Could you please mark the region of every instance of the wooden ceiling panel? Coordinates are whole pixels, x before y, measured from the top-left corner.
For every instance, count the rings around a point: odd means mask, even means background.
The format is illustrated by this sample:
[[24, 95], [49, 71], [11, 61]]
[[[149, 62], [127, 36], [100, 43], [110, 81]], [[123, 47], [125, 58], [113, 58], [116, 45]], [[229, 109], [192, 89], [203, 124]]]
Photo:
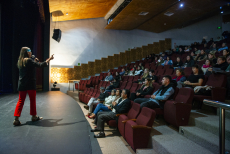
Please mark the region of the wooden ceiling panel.
[[[49, 0], [50, 12], [54, 12], [55, 11], [60, 10], [63, 12], [64, 16], [57, 17], [53, 17], [53, 21], [60, 21], [73, 20], [80, 19], [95, 18], [104, 17], [106, 14], [117, 1], [118, 0]], [[68, 15], [65, 14], [68, 13]]]
[[[223, 5], [224, 1], [210, 0], [201, 0], [203, 1], [197, 0], [185, 0], [183, 1], [184, 7], [179, 7], [179, 4], [173, 6], [168, 9], [155, 17], [139, 26], [138, 29], [154, 32], [158, 33], [174, 28], [176, 28], [181, 25], [185, 24], [190, 21], [198, 18], [204, 16], [209, 13], [219, 9], [220, 6]], [[165, 12], [167, 12], [168, 11], [173, 13], [175, 14], [169, 17], [164, 15]]]
[[[121, 29], [130, 30], [137, 28], [140, 25], [145, 21], [149, 20], [150, 19], [154, 16], [156, 15], [163, 10], [166, 9], [173, 4], [178, 2], [178, 0], [132, 0], [114, 19], [110, 22], [111, 23], [104, 28], [109, 29], [118, 29], [114, 27], [121, 27], [116, 25], [119, 25], [117, 24], [123, 25]], [[148, 12], [150, 13], [145, 16], [137, 15], [141, 12]], [[126, 22], [132, 22], [135, 21], [135, 23], [133, 24], [125, 24], [125, 27], [124, 24]], [[123, 17], [127, 16], [126, 17], [126, 18]]]

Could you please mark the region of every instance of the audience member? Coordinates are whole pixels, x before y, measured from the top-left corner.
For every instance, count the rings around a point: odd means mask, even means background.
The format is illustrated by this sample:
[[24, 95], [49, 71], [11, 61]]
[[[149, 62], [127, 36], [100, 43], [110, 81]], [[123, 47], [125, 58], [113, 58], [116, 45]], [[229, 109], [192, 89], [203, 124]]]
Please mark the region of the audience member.
[[184, 52], [189, 52], [190, 50], [186, 45]]
[[163, 60], [166, 60], [167, 59], [167, 55], [164, 54], [166, 53], [162, 53], [161, 57], [162, 57]]
[[216, 41], [221, 41], [222, 40], [221, 37], [217, 37]]
[[229, 50], [225, 49], [223, 51], [223, 55], [226, 59], [229, 55]]
[[156, 108], [164, 108], [164, 105], [165, 101], [169, 99], [171, 95], [172, 97], [174, 93], [175, 84], [174, 86], [171, 82], [171, 76], [167, 75], [163, 77], [162, 82], [162, 86], [155, 92], [151, 96], [151, 98], [138, 98], [134, 100], [134, 102], [140, 104], [141, 108], [146, 107], [153, 109]]
[[93, 136], [96, 138], [101, 138], [105, 137], [104, 128], [104, 124], [106, 121], [113, 120], [118, 120], [118, 117], [115, 115], [118, 114], [127, 113], [129, 111], [131, 104], [129, 99], [130, 91], [126, 89], [122, 90], [121, 98], [118, 101], [118, 103], [114, 102], [112, 102], [112, 106], [113, 108], [112, 112], [99, 112], [97, 116], [97, 120], [95, 120], [95, 124], [98, 126], [96, 128], [91, 130], [91, 132], [95, 132], [99, 131], [101, 132], [96, 135]]
[[200, 54], [202, 52], [196, 48], [194, 48], [194, 53], [196, 54]]
[[128, 75], [130, 76], [134, 76], [136, 71], [136, 68], [134, 66], [130, 71]]
[[178, 88], [182, 88], [182, 85], [183, 83], [186, 79], [187, 78], [183, 75], [185, 75], [183, 69], [182, 68], [178, 68], [177, 70], [176, 68], [176, 77], [171, 78], [177, 82], [177, 86]]
[[157, 63], [158, 62], [158, 58], [156, 56], [154, 62]]
[[106, 97], [110, 96], [109, 95], [106, 91], [105, 93], [105, 88], [104, 87], [100, 87], [100, 94], [98, 98], [92, 98], [94, 97], [91, 98], [86, 106], [83, 107], [88, 110], [89, 110], [88, 114], [87, 115], [85, 115], [89, 117], [92, 112], [93, 106], [94, 105], [101, 102], [104, 102]]
[[111, 81], [110, 84], [106, 89], [105, 91], [107, 92], [111, 92], [112, 89], [117, 88], [119, 87], [120, 81], [121, 80], [118, 80], [115, 78], [112, 83]]
[[185, 68], [188, 67], [192, 67], [194, 65], [194, 61], [192, 56], [188, 55], [186, 58], [186, 60], [183, 67]]
[[214, 42], [212, 37], [211, 39], [210, 37], [210, 41], [207, 43], [210, 44]]
[[112, 77], [111, 72], [108, 72], [108, 76], [105, 77], [104, 81], [112, 81], [113, 79], [113, 75]]
[[208, 44], [204, 44], [204, 46], [203, 50], [204, 50], [207, 55], [210, 51], [207, 45]]
[[114, 79], [116, 79], [116, 81], [121, 81], [121, 77], [119, 73], [117, 72], [116, 71]]
[[212, 61], [208, 59], [205, 61], [205, 65], [204, 63], [203, 66], [201, 68], [204, 73], [205, 74], [208, 69], [208, 68], [212, 67]]
[[211, 68], [208, 69], [208, 71], [212, 72], [213, 70], [213, 68], [219, 68], [219, 70], [226, 70], [228, 66], [228, 62], [227, 64], [226, 59], [224, 56], [220, 56], [219, 58], [218, 56], [217, 63], [218, 64], [216, 64]]
[[208, 55], [208, 58], [207, 59], [211, 61], [213, 65], [217, 63], [217, 58], [216, 60], [215, 54], [210, 52]]
[[217, 48], [215, 43], [212, 43], [214, 44], [210, 47], [210, 51], [209, 54], [210, 52], [215, 53], [217, 50]]
[[206, 44], [207, 43], [206, 39], [203, 38], [201, 44]]
[[180, 57], [177, 57], [176, 62], [173, 63], [173, 67], [180, 68], [182, 65], [183, 67], [183, 62], [182, 62]]
[[182, 55], [184, 52], [182, 48], [180, 46], [178, 53]]
[[135, 67], [135, 71], [137, 67], [136, 68], [136, 64], [134, 64], [132, 69], [130, 70], [133, 71]]
[[190, 54], [193, 59], [193, 61], [196, 57], [194, 52], [190, 52], [192, 53]]
[[143, 63], [139, 63], [139, 65], [138, 65], [142, 71], [143, 69], [144, 71], [144, 68], [142, 64]]
[[150, 95], [152, 93], [153, 89], [152, 84], [152, 80], [148, 78], [146, 78], [144, 82], [144, 83], [139, 90], [138, 89], [136, 93], [131, 93], [130, 100], [134, 101], [136, 98], [144, 97], [146, 95]]
[[167, 58], [162, 65], [164, 66], [165, 65], [173, 65], [173, 62], [169, 56]]
[[152, 83], [156, 82], [157, 80], [157, 76], [155, 75], [155, 71], [154, 70], [150, 70], [149, 73], [149, 77], [152, 81]]
[[120, 76], [123, 76], [125, 73], [125, 69], [123, 67], [121, 73], [120, 71]]
[[204, 76], [202, 71], [199, 65], [195, 64], [192, 68], [193, 74], [188, 77], [188, 78], [184, 83], [185, 87], [188, 87], [193, 88], [197, 86], [201, 86], [204, 80]]
[[218, 52], [223, 51], [221, 50], [227, 49], [228, 51], [228, 46], [226, 46], [226, 43], [222, 43], [222, 47], [218, 49]]
[[164, 62], [163, 58], [161, 57], [160, 57], [157, 62], [157, 66], [159, 66], [163, 64]]
[[112, 103], [113, 102], [120, 98], [120, 90], [115, 90], [114, 88], [111, 92], [111, 95], [110, 96], [105, 98], [104, 104], [100, 103], [97, 105], [94, 111], [90, 117], [89, 117], [90, 119], [95, 118], [98, 112], [105, 111], [111, 111], [111, 107]]
[[143, 71], [139, 65], [137, 68], [137, 70], [136, 70], [134, 75], [138, 75], [141, 76], [143, 72]]
[[147, 67], [144, 71], [143, 75], [139, 81], [140, 82], [144, 82], [146, 78], [149, 78], [149, 69]]
[[206, 55], [204, 50], [202, 49], [200, 54], [197, 54], [196, 58], [193, 60], [198, 61], [206, 60], [207, 59], [207, 55]]

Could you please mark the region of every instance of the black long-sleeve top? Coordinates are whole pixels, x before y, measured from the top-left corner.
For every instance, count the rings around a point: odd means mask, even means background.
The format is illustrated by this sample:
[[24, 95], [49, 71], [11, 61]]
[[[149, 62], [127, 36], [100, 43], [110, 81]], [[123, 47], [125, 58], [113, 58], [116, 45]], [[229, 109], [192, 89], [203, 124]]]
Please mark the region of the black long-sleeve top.
[[[149, 95], [152, 94], [153, 91], [153, 88], [149, 86], [149, 87], [146, 88], [145, 89], [144, 88], [145, 86], [142, 86], [139, 90], [136, 91], [141, 94], [140, 95]], [[143, 89], [144, 89], [144, 90]]]
[[36, 67], [44, 67], [48, 66], [46, 62], [40, 62], [42, 63], [36, 62], [30, 58], [26, 61], [25, 67], [19, 68], [19, 76], [18, 87], [18, 91], [37, 90], [36, 89]]
[[104, 93], [100, 93], [99, 97], [96, 99], [100, 99], [100, 101], [104, 101], [105, 99], [105, 98], [109, 96], [109, 93], [105, 92]]

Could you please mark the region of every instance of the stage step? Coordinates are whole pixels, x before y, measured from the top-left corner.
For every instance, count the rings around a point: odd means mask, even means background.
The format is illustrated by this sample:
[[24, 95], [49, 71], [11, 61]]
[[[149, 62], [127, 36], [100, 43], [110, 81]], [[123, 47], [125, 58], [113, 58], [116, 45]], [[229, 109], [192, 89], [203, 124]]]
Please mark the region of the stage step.
[[[204, 130], [197, 127], [181, 126], [180, 126], [179, 130], [180, 134], [192, 141], [205, 148], [208, 149], [214, 153], [219, 153], [219, 136], [213, 134], [209, 132]], [[230, 141], [226, 140], [225, 143], [225, 147], [226, 151], [230, 151]]]
[[[205, 130], [218, 136], [219, 136], [219, 117], [214, 115], [209, 115], [206, 117], [201, 117], [195, 118], [195, 126], [201, 129]], [[230, 119], [225, 119], [225, 138], [230, 141]]]
[[159, 126], [153, 128], [158, 131], [161, 134], [159, 135], [154, 135], [152, 138], [152, 142], [154, 151], [160, 154], [170, 154], [192, 154], [196, 153], [197, 154], [211, 154], [212, 152], [205, 148], [192, 141], [181, 135], [176, 131], [172, 129], [167, 126]]
[[152, 149], [136, 149], [136, 154], [159, 154], [157, 152]]

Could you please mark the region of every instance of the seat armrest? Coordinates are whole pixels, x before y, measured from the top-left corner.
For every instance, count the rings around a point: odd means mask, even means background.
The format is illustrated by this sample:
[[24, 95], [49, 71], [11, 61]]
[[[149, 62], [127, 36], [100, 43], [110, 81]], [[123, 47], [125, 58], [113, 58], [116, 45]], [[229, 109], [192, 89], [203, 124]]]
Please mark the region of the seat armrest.
[[214, 87], [211, 89], [212, 99], [214, 100], [224, 102], [225, 100], [226, 92], [226, 88], [222, 87]]
[[151, 131], [152, 128], [147, 126], [141, 125], [136, 125], [132, 126], [132, 129], [150, 129]]
[[135, 122], [137, 120], [135, 119], [128, 119], [121, 122], [124, 123], [125, 123], [130, 120]]
[[193, 106], [191, 104], [179, 102], [174, 101], [173, 104], [177, 106]]
[[116, 114], [117, 117], [121, 115], [128, 115], [128, 113], [123, 113], [119, 114]]

